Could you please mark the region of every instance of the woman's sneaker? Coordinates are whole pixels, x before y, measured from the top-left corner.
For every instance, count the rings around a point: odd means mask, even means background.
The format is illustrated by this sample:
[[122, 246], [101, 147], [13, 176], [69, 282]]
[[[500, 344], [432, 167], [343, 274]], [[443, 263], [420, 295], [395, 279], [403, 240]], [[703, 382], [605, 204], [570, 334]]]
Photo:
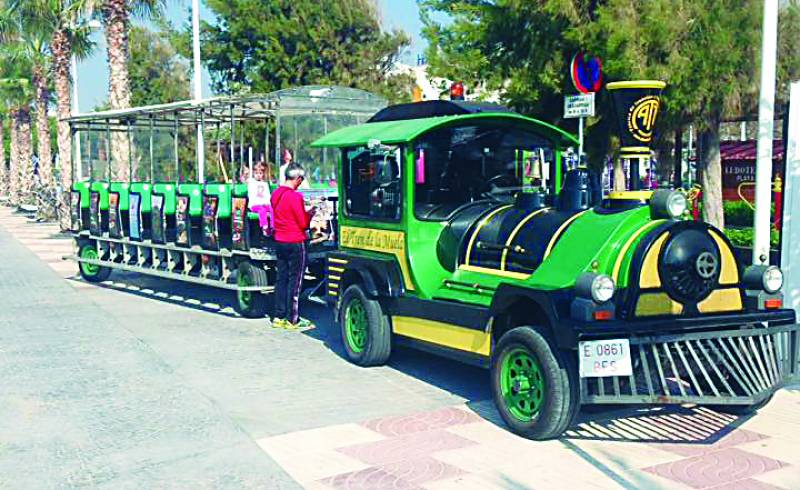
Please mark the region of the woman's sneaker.
[[276, 318], [272, 319], [271, 324], [273, 328], [278, 328], [285, 329], [289, 326], [292, 325], [288, 320], [281, 318]]

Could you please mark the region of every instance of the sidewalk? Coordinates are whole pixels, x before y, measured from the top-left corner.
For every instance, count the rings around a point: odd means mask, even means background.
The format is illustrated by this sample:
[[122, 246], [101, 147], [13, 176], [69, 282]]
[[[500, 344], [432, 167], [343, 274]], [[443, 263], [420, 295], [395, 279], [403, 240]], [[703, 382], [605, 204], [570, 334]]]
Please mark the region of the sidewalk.
[[[6, 317], [0, 313], [0, 377], [7, 406], [0, 410], [0, 488], [34, 481], [36, 468], [9, 461], [48, 464], [41, 474], [64, 486], [157, 487], [183, 488], [254, 487], [267, 482], [286, 486], [288, 477], [308, 489], [500, 489], [515, 488], [800, 489], [800, 386], [782, 390], [758, 416], [739, 418], [701, 408], [589, 409], [559, 441], [531, 442], [512, 435], [502, 425], [490, 399], [487, 372], [411, 351], [397, 350], [389, 367], [361, 369], [342, 359], [338, 333], [326, 309], [307, 306], [319, 328], [303, 334], [268, 329], [264, 321], [240, 319], [230, 312], [218, 291], [126, 275], [113, 276], [110, 285], [88, 285], [75, 278], [76, 264], [59, 259], [72, 251], [71, 239], [57, 233], [57, 225], [32, 223], [0, 206], [0, 226], [66, 280], [22, 277], [32, 266], [11, 247], [3, 250], [7, 274], [4, 280], [24, 283], [67, 301], [70, 315], [82, 307], [83, 323], [49, 324], [59, 313], [58, 308], [29, 306], [27, 296], [0, 298]], [[62, 364], [73, 348], [108, 360], [114, 367], [99, 379], [84, 364]], [[61, 397], [70, 395], [61, 405], [36, 401], [40, 397]], [[31, 325], [26, 331], [12, 326], [11, 316]], [[43, 414], [58, 410], [60, 425]], [[24, 458], [22, 448], [34, 452], [36, 459]], [[213, 471], [225, 472], [229, 479], [214, 478]], [[80, 294], [65, 294], [64, 282]], [[104, 314], [114, 325], [99, 325]], [[116, 341], [117, 328], [129, 332]], [[144, 296], [130, 288], [153, 290]], [[50, 344], [59, 354], [41, 349]]]

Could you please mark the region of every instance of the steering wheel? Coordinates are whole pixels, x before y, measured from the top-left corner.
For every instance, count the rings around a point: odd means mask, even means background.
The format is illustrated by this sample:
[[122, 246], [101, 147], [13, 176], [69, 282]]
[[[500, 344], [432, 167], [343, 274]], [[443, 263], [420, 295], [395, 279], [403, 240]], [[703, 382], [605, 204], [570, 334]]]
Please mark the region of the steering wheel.
[[513, 187], [519, 185], [515, 177], [511, 175], [507, 174], [498, 174], [491, 178], [483, 185], [482, 189], [482, 194], [493, 194], [496, 189], [504, 187]]

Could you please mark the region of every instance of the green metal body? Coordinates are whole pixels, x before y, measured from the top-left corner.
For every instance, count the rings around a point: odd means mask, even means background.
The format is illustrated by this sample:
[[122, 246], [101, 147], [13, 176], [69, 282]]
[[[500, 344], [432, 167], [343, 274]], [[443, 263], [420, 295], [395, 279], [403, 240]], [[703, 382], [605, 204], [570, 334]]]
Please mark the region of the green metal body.
[[150, 183], [145, 183], [135, 182], [130, 184], [130, 193], [134, 193], [141, 196], [141, 201], [140, 208], [142, 213], [151, 212], [151, 208], [152, 186]]
[[110, 184], [109, 191], [119, 194], [119, 201], [118, 205], [120, 211], [125, 211], [129, 210], [130, 184], [126, 182], [113, 182]]
[[165, 214], [175, 214], [176, 204], [177, 185], [173, 183], [158, 183], [153, 185], [153, 193], [164, 197], [164, 202], [163, 209]]
[[205, 189], [205, 193], [210, 196], [218, 196], [218, 201], [217, 218], [229, 218], [231, 215], [231, 207], [233, 186], [230, 184], [219, 184], [216, 183], [212, 184], [206, 184]]
[[72, 190], [80, 194], [80, 204], [82, 208], [90, 208], [90, 189], [92, 184], [90, 181], [74, 182], [73, 185]]
[[190, 216], [198, 217], [202, 215], [202, 205], [203, 185], [201, 184], [187, 183], [178, 184], [178, 195], [189, 197], [189, 206], [188, 210]]

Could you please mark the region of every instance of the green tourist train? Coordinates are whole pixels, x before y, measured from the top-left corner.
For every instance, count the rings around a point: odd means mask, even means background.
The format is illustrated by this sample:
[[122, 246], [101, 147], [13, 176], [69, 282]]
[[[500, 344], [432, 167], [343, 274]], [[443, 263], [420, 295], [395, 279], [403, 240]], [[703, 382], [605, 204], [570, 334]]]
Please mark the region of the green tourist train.
[[[311, 249], [312, 298], [322, 297], [333, 310], [348, 359], [361, 366], [386, 364], [395, 346], [405, 345], [490, 369], [496, 409], [513, 432], [536, 440], [557, 437], [572, 423], [582, 404], [700, 404], [739, 413], [757, 410], [782, 386], [797, 379], [800, 368], [800, 341], [794, 311], [782, 308], [782, 272], [776, 267], [739, 264], [725, 235], [710, 225], [686, 219], [686, 196], [679, 190], [627, 190], [603, 195], [597, 177], [574, 159], [575, 136], [553, 126], [494, 105], [449, 101], [433, 101], [387, 107], [382, 99], [353, 89], [309, 87], [298, 90], [290, 102], [288, 93], [73, 117], [73, 132], [101, 131], [105, 159], [111, 158], [114, 130], [129, 137], [131, 153], [154, 153], [153, 129], [161, 128], [173, 137], [175, 169], [169, 179], [156, 176], [158, 163], [151, 155], [149, 179], [118, 182], [93, 170], [74, 186], [72, 205], [76, 255], [83, 278], [102, 282], [115, 268], [234, 290], [236, 308], [243, 316], [262, 317], [274, 277], [274, 253], [247, 207], [247, 187], [229, 178], [251, 163], [245, 139], [261, 133], [259, 143], [277, 171], [284, 149], [291, 147], [309, 169], [316, 187], [304, 191], [313, 199], [316, 193], [332, 205], [332, 217]], [[195, 132], [199, 126], [217, 152], [207, 165], [219, 174], [212, 178], [183, 177], [178, 136]], [[650, 93], [644, 105], [629, 93], [633, 126], [639, 136], [651, 134], [658, 107]], [[150, 129], [150, 141], [130, 136], [137, 130]], [[638, 158], [648, 153], [644, 144], [628, 148]], [[245, 122], [255, 120], [257, 129], [244, 129]], [[97, 147], [86, 154], [101, 161]], [[638, 88], [629, 82], [618, 89]]]

